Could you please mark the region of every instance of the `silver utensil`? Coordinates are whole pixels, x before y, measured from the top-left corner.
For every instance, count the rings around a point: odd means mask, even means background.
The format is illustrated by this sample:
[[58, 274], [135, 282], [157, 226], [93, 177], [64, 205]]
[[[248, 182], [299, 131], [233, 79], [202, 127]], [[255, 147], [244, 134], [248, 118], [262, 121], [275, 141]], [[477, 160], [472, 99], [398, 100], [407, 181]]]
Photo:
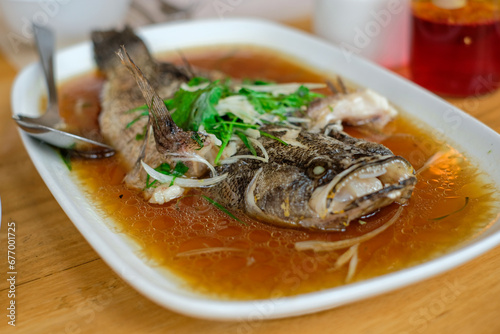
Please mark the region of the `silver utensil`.
[[48, 91], [48, 103], [46, 111], [41, 117], [31, 117], [20, 115], [14, 115], [13, 118], [21, 128], [29, 135], [57, 147], [69, 150], [72, 153], [87, 158], [102, 158], [112, 156], [115, 152], [113, 148], [107, 145], [94, 140], [79, 136], [62, 130], [64, 126], [64, 122], [59, 115], [57, 92], [54, 79], [54, 69], [53, 64], [55, 40], [54, 35], [49, 29], [33, 24], [33, 29], [43, 71]]

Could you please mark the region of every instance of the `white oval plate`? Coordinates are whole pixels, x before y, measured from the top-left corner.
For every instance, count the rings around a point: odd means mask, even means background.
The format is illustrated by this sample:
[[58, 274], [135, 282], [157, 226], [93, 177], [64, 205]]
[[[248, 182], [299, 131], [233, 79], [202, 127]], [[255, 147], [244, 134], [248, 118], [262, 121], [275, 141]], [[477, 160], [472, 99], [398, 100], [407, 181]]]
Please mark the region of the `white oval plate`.
[[[58, 155], [53, 149], [21, 133], [22, 140], [36, 168], [58, 202], [77, 228], [104, 260], [131, 285], [146, 296], [163, 306], [181, 313], [202, 318], [234, 320], [253, 318], [278, 318], [301, 315], [331, 308], [399, 288], [435, 275], [459, 265], [487, 251], [500, 243], [500, 221], [491, 222], [489, 229], [467, 244], [448, 254], [414, 267], [352, 284], [297, 296], [253, 301], [224, 301], [196, 294], [188, 290], [178, 278], [147, 265], [139, 256], [127, 237], [113, 232], [111, 226], [77, 185]], [[434, 95], [406, 80], [372, 63], [359, 58], [307, 34], [269, 22], [254, 20], [238, 19], [234, 20], [212, 20], [154, 26], [140, 30], [140, 34], [145, 40], [153, 53], [204, 45], [231, 44], [251, 44], [272, 48], [297, 58], [322, 71], [335, 73], [360, 86], [372, 88], [388, 98], [391, 102], [436, 131], [435, 135], [448, 141], [481, 166], [481, 170], [489, 174], [496, 184], [500, 184], [500, 135], [483, 124]], [[13, 114], [34, 115], [39, 113], [39, 100], [45, 93], [41, 73], [37, 64], [32, 64], [23, 70], [17, 78], [12, 91]], [[87, 42], [65, 50], [56, 55], [57, 78], [58, 82], [91, 70], [94, 66], [91, 43]]]

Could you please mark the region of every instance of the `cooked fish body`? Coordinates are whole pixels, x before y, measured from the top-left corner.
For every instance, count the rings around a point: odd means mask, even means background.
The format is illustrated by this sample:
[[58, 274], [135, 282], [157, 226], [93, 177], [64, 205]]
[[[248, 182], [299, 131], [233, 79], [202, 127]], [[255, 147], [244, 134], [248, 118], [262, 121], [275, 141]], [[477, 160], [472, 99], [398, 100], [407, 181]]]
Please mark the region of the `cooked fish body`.
[[358, 126], [367, 124], [373, 128], [381, 129], [397, 115], [397, 111], [391, 106], [386, 98], [369, 89], [364, 89], [349, 93], [340, 93], [317, 100], [310, 105], [307, 111], [308, 117], [312, 120], [309, 126], [309, 131], [320, 131], [330, 124], [340, 122], [351, 125]]
[[[167, 156], [156, 148], [154, 136], [148, 133], [144, 140], [137, 140], [136, 136], [145, 132], [148, 121], [147, 117], [140, 119], [131, 125], [127, 126], [137, 118], [137, 114], [129, 111], [145, 104], [145, 98], [141, 89], [137, 84], [135, 79], [121, 62], [117, 54], [121, 46], [126, 46], [129, 53], [133, 58], [151, 87], [161, 98], [169, 98], [178, 90], [180, 86], [192, 77], [189, 69], [163, 62], [158, 62], [152, 57], [143, 41], [130, 28], [126, 28], [122, 31], [97, 31], [92, 33], [95, 60], [100, 70], [107, 78], [101, 94], [101, 102], [102, 110], [99, 117], [100, 129], [106, 141], [112, 145], [121, 156], [126, 168], [130, 170], [124, 181], [130, 188], [143, 189], [145, 184], [147, 175], [140, 167], [138, 159], [143, 158], [148, 164], [156, 166], [164, 162], [172, 163], [172, 156]], [[190, 176], [200, 176], [206, 172], [206, 166], [198, 164], [190, 164]], [[200, 153], [210, 157], [213, 145], [207, 142], [206, 148]], [[150, 189], [145, 192], [146, 198], [150, 198], [156, 189]], [[205, 73], [216, 77], [219, 73]], [[179, 138], [172, 143], [179, 143]]]
[[[329, 136], [297, 129], [269, 126], [263, 130], [289, 143], [285, 145], [271, 138], [261, 137], [260, 141], [269, 155], [269, 163], [252, 160], [239, 160], [234, 163], [217, 167], [219, 174], [227, 173], [228, 177], [220, 183], [204, 190], [220, 203], [229, 207], [242, 209], [248, 215], [261, 221], [285, 226], [324, 230], [342, 230], [353, 220], [394, 202], [405, 203], [410, 197], [416, 181], [413, 168], [404, 158], [393, 155], [391, 151], [382, 145], [351, 137], [344, 133], [332, 130]], [[235, 155], [245, 155], [250, 154], [244, 145]]]
[[[134, 78], [122, 64], [116, 53], [123, 44], [126, 48], [160, 96], [166, 97], [170, 96], [178, 89], [181, 84], [189, 79], [188, 73], [181, 68], [164, 63], [157, 62], [150, 54], [145, 44], [129, 27], [121, 31], [100, 31], [91, 33], [94, 46], [94, 54], [97, 65], [107, 79], [101, 94], [101, 102], [102, 110], [99, 117], [100, 128], [105, 140], [113, 145], [117, 152], [121, 153], [127, 168], [132, 168], [140, 155], [142, 147], [142, 141], [136, 140], [136, 134], [142, 133], [148, 118], [141, 119], [128, 128], [126, 126], [135, 119], [137, 114], [127, 112], [144, 104], [144, 97]], [[154, 145], [148, 145], [148, 151], [146, 155], [151, 159], [157, 154]]]
[[[404, 203], [409, 199], [416, 182], [413, 168], [405, 159], [393, 155], [391, 151], [382, 145], [351, 137], [333, 128], [327, 134], [296, 128], [267, 125], [261, 129], [288, 144], [267, 137], [256, 138], [268, 156], [267, 162], [244, 158], [227, 160], [220, 166], [216, 166], [216, 172], [226, 178], [215, 185], [201, 188], [203, 192], [226, 207], [241, 210], [249, 216], [265, 222], [284, 226], [333, 231], [343, 230], [349, 222], [393, 202]], [[100, 121], [103, 133], [108, 140], [124, 157], [129, 167], [134, 167], [125, 180], [129, 186], [141, 189], [145, 186], [145, 172], [137, 169], [137, 158], [143, 158], [147, 164], [154, 168], [164, 161], [172, 162], [181, 157], [194, 155], [213, 163], [213, 157], [218, 148], [212, 138], [204, 133], [196, 133], [204, 143], [203, 150], [196, 150], [200, 147], [193, 138], [194, 131], [184, 131], [175, 124], [160, 96], [169, 98], [188, 77], [185, 72], [172, 66], [164, 67], [169, 70], [163, 73], [160, 66], [152, 59], [143, 43], [129, 36], [123, 41], [123, 34], [107, 39], [105, 35], [93, 34], [97, 62], [109, 80], [103, 92], [103, 109]], [[146, 150], [135, 138], [136, 133], [147, 124], [147, 120], [142, 120], [129, 129], [123, 129], [134, 118], [126, 111], [145, 103], [149, 106], [149, 121], [154, 134], [146, 138]], [[147, 196], [157, 203], [161, 203], [183, 193], [182, 189], [170, 189], [165, 184], [150, 191]], [[236, 140], [232, 145], [234, 157], [251, 155], [247, 147]], [[118, 57], [110, 61], [109, 49], [121, 44], [125, 45], [131, 56], [124, 49], [118, 53], [124, 65], [118, 65]], [[205, 170], [192, 171], [197, 164], [192, 162], [190, 176], [200, 176]], [[102, 48], [109, 50], [102, 55]]]

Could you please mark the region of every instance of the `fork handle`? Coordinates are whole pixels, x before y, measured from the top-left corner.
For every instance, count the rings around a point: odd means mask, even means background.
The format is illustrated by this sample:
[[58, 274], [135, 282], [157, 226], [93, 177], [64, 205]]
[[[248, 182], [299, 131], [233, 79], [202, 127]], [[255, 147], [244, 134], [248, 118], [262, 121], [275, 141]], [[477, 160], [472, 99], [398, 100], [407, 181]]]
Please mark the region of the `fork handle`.
[[48, 91], [48, 106], [44, 118], [50, 118], [53, 122], [61, 119], [58, 110], [58, 105], [57, 90], [55, 85], [54, 68], [53, 64], [54, 60], [55, 39], [52, 31], [48, 28], [33, 24], [33, 30], [40, 57], [40, 61], [42, 66]]

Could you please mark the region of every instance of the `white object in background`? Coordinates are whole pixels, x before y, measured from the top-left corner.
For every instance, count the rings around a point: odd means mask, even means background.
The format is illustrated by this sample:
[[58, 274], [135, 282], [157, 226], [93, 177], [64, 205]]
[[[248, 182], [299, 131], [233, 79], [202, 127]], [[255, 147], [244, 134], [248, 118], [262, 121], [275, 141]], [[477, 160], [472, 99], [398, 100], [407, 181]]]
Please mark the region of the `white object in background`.
[[316, 0], [314, 19], [314, 29], [316, 34], [338, 45], [348, 59], [354, 54], [367, 58], [383, 66], [391, 68], [407, 65], [409, 55], [410, 23], [410, 0]]
[[0, 0], [0, 12], [6, 25], [6, 37], [14, 53], [19, 48], [19, 44], [31, 44], [33, 40], [33, 34], [31, 26], [31, 22], [51, 28], [56, 32], [59, 45], [66, 45], [88, 39], [90, 31], [94, 29], [107, 29], [112, 28], [122, 23], [128, 10], [131, 0], [7, 0]]
[[278, 21], [291, 21], [306, 18], [311, 15], [314, 3], [314, 0], [222, 0], [169, 0], [168, 2], [181, 8], [190, 8], [192, 19], [213, 18], [217, 18], [222, 19], [234, 17], [255, 17]]

